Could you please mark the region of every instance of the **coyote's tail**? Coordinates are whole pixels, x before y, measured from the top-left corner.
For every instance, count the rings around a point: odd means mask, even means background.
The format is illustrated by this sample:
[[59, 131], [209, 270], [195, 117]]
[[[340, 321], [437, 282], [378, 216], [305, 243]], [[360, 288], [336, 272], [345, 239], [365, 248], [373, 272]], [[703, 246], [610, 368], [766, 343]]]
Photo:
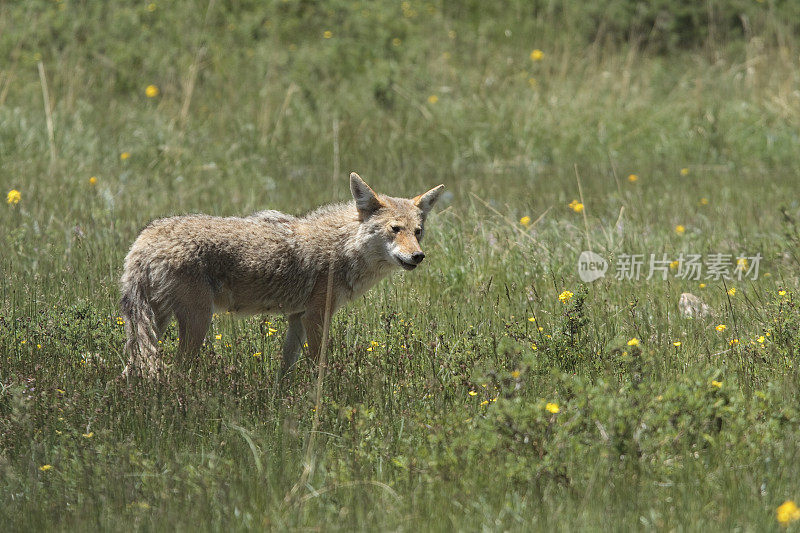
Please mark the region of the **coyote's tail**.
[[121, 281], [122, 295], [120, 303], [121, 313], [125, 323], [126, 341], [124, 350], [129, 359], [123, 375], [140, 374], [151, 376], [157, 373], [160, 368], [158, 357], [158, 341], [155, 329], [155, 314], [148, 296], [148, 273], [146, 269], [129, 269], [127, 264]]

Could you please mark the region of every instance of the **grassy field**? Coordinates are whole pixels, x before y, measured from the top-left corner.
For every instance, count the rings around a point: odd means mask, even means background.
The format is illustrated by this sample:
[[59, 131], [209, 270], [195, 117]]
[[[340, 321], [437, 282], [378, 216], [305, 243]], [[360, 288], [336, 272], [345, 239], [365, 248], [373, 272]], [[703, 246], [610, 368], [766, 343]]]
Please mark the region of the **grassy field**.
[[[576, 2], [509, 2], [505, 9], [475, 3], [405, 2], [97, 2], [35, 0], [0, 4], [0, 190], [0, 300], [0, 522], [11, 530], [336, 529], [399, 530], [782, 530], [777, 507], [800, 498], [800, 312], [797, 307], [800, 264], [800, 47], [782, 2], [742, 3], [741, 32], [700, 21], [689, 36], [634, 21], [627, 30], [601, 24], [595, 32]], [[354, 169], [381, 193], [412, 196], [443, 182], [448, 188], [428, 222], [423, 266], [412, 273], [399, 272], [334, 317], [321, 403], [315, 404], [316, 370], [303, 363], [293, 386], [281, 393], [274, 387], [285, 321], [282, 317], [218, 318], [192, 371], [155, 383], [125, 382], [118, 284], [123, 257], [140, 229], [153, 218], [190, 211], [231, 216], [272, 208], [296, 214], [349, 197], [347, 174]], [[730, 254], [731, 279], [682, 279], [680, 256]], [[583, 284], [576, 261], [588, 249], [611, 262], [605, 278]], [[689, 319], [679, 313], [678, 300], [687, 291], [709, 304], [711, 316]], [[617, 279], [616, 270], [626, 254], [644, 254], [640, 279]], [[736, 274], [737, 257], [761, 257], [757, 279]], [[665, 261], [666, 277], [647, 278], [650, 254]], [[172, 324], [162, 347], [169, 362], [176, 351], [176, 327]]]

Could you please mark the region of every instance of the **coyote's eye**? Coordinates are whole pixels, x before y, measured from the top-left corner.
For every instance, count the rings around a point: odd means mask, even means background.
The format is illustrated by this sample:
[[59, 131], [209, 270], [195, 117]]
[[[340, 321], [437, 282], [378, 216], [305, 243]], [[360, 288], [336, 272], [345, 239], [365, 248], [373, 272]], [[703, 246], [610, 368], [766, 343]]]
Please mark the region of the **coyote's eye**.
[[391, 228], [392, 232], [397, 233], [398, 233], [402, 230], [401, 226], [395, 225], [394, 224]]
[[415, 236], [419, 237], [420, 236], [422, 232], [421, 228], [416, 228], [415, 231]]

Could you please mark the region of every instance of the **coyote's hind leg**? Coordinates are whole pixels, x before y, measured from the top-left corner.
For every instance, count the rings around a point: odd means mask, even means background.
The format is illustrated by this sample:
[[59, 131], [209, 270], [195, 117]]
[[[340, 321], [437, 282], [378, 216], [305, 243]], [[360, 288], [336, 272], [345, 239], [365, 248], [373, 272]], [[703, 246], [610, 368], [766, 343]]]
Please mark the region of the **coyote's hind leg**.
[[210, 326], [213, 314], [212, 300], [209, 294], [206, 298], [196, 297], [190, 302], [175, 311], [179, 329], [179, 339], [178, 354], [179, 360], [186, 363], [190, 357], [196, 355], [202, 346], [206, 334]]
[[173, 312], [168, 306], [158, 306], [154, 305], [154, 310], [155, 320], [154, 329], [157, 341], [161, 340], [166, 331], [172, 317]]

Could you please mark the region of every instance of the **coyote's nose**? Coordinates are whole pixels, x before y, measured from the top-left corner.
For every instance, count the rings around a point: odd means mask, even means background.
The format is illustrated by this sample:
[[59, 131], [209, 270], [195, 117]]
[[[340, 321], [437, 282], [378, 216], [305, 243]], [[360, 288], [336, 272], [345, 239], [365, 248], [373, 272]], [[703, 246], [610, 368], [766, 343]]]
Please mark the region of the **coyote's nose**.
[[422, 252], [416, 252], [412, 254], [411, 258], [414, 263], [417, 264], [421, 263], [425, 257], [425, 254]]

